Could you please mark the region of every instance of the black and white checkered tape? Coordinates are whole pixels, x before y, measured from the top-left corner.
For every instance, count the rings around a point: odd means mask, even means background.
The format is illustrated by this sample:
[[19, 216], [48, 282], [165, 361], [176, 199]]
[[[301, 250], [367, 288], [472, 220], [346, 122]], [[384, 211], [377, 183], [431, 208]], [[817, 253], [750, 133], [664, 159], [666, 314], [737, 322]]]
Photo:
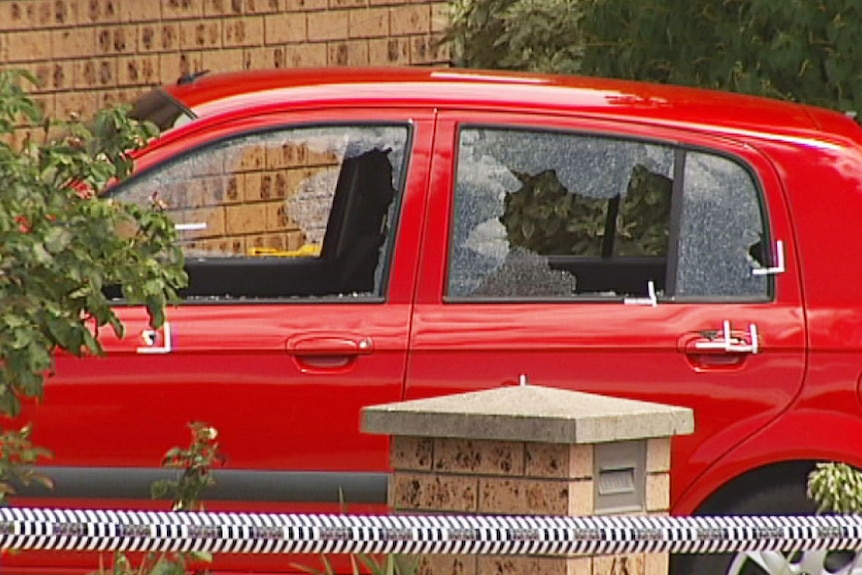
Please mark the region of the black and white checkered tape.
[[590, 555], [653, 552], [707, 553], [767, 550], [862, 549], [862, 516], [682, 517], [614, 516], [584, 517], [546, 517], [403, 515], [380, 516], [225, 513], [186, 513], [19, 508], [1, 508], [0, 513], [0, 547], [13, 549], [203, 551], [218, 553], [382, 553], [427, 554], [559, 554]]

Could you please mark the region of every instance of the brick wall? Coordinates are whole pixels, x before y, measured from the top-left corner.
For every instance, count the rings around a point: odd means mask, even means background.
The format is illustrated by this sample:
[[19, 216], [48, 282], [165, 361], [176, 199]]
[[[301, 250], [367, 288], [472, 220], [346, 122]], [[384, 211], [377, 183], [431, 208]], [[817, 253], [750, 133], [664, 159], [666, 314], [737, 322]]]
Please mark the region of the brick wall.
[[[590, 444], [568, 444], [433, 437], [393, 436], [391, 444], [390, 463], [394, 471], [389, 484], [389, 503], [394, 512], [444, 514], [586, 516], [596, 513], [594, 453], [597, 446]], [[497, 556], [429, 555], [423, 558], [420, 575], [525, 575], [668, 575], [668, 557], [666, 553], [633, 553], [624, 555], [606, 555], [591, 557], [505, 557]], [[668, 515], [669, 506], [670, 439], [665, 437], [647, 438], [644, 509], [633, 514]]]
[[280, 67], [378, 65], [428, 65], [447, 61], [446, 50], [437, 44], [447, 22], [448, 4], [429, 0], [0, 0], [0, 67], [29, 69], [42, 81], [37, 96], [51, 115], [65, 119], [72, 111], [86, 116], [107, 103], [130, 100], [152, 84], [175, 81], [182, 74], [203, 70], [226, 71]]
[[[278, 251], [297, 250], [307, 243], [321, 245], [341, 160], [334, 152], [324, 153], [313, 151], [304, 146], [289, 143], [282, 145], [256, 145], [221, 152], [210, 150], [199, 160], [172, 166], [160, 177], [136, 180], [124, 189], [123, 199], [143, 203], [154, 194], [165, 200], [170, 214], [177, 223], [204, 225], [203, 229], [181, 232], [182, 244], [188, 254], [199, 256], [247, 255], [255, 248], [270, 248]], [[315, 228], [296, 212], [296, 202], [301, 201], [304, 208], [319, 199], [318, 213], [310, 214], [320, 228]]]

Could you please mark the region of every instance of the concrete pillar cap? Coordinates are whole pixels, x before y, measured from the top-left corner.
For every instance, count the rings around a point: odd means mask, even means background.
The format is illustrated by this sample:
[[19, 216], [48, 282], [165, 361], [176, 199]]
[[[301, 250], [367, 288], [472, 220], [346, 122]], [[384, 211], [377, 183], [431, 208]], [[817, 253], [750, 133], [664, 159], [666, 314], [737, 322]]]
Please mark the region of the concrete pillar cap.
[[571, 444], [588, 444], [691, 434], [694, 429], [694, 418], [692, 409], [532, 385], [523, 385], [366, 407], [362, 411], [362, 430], [368, 433], [401, 436], [443, 437], [486, 440], [522, 441]]

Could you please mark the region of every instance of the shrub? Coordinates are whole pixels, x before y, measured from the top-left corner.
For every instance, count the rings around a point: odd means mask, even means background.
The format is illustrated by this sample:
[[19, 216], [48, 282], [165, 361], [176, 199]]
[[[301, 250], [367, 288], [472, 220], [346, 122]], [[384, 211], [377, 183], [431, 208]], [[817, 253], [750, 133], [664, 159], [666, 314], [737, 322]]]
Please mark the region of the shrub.
[[[0, 234], [0, 415], [15, 417], [20, 413], [22, 398], [42, 398], [45, 379], [51, 375], [55, 352], [61, 349], [78, 356], [103, 353], [98, 333], [107, 326], [120, 336], [124, 330], [102, 288], [119, 285], [126, 302], [145, 305], [155, 328], [163, 323], [165, 307], [185, 281], [182, 253], [176, 244], [174, 225], [157, 205], [142, 207], [116, 202], [100, 195], [112, 180], [126, 178], [133, 166], [132, 154], [157, 134], [154, 126], [132, 120], [123, 108], [104, 109], [88, 124], [79, 121], [57, 122], [45, 118], [24, 87], [34, 79], [24, 72], [0, 71]], [[29, 443], [30, 427], [0, 430], [0, 503], [5, 502], [13, 481], [51, 483], [25, 466], [48, 452]], [[42, 126], [17, 146], [13, 144], [16, 127]]]
[[456, 0], [453, 6], [452, 23], [447, 33], [456, 65], [468, 67], [583, 74], [712, 88], [785, 99], [847, 111], [862, 110], [862, 4], [852, 0], [732, 0], [693, 0], [685, 3], [674, 0], [487, 0]]

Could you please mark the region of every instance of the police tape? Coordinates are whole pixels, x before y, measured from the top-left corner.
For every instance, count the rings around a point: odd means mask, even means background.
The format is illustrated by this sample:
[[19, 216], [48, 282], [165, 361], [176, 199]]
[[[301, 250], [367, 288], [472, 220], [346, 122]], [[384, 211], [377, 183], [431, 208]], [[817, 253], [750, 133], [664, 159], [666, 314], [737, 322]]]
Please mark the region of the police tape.
[[761, 516], [681, 517], [631, 516], [553, 517], [544, 516], [338, 515], [191, 512], [187, 513], [63, 509], [1, 508], [0, 513], [0, 548], [55, 550], [200, 551], [219, 553], [371, 553], [522, 555], [591, 555], [666, 552], [683, 553], [710, 553], [752, 551], [792, 551], [830, 549], [862, 550], [862, 516]]

